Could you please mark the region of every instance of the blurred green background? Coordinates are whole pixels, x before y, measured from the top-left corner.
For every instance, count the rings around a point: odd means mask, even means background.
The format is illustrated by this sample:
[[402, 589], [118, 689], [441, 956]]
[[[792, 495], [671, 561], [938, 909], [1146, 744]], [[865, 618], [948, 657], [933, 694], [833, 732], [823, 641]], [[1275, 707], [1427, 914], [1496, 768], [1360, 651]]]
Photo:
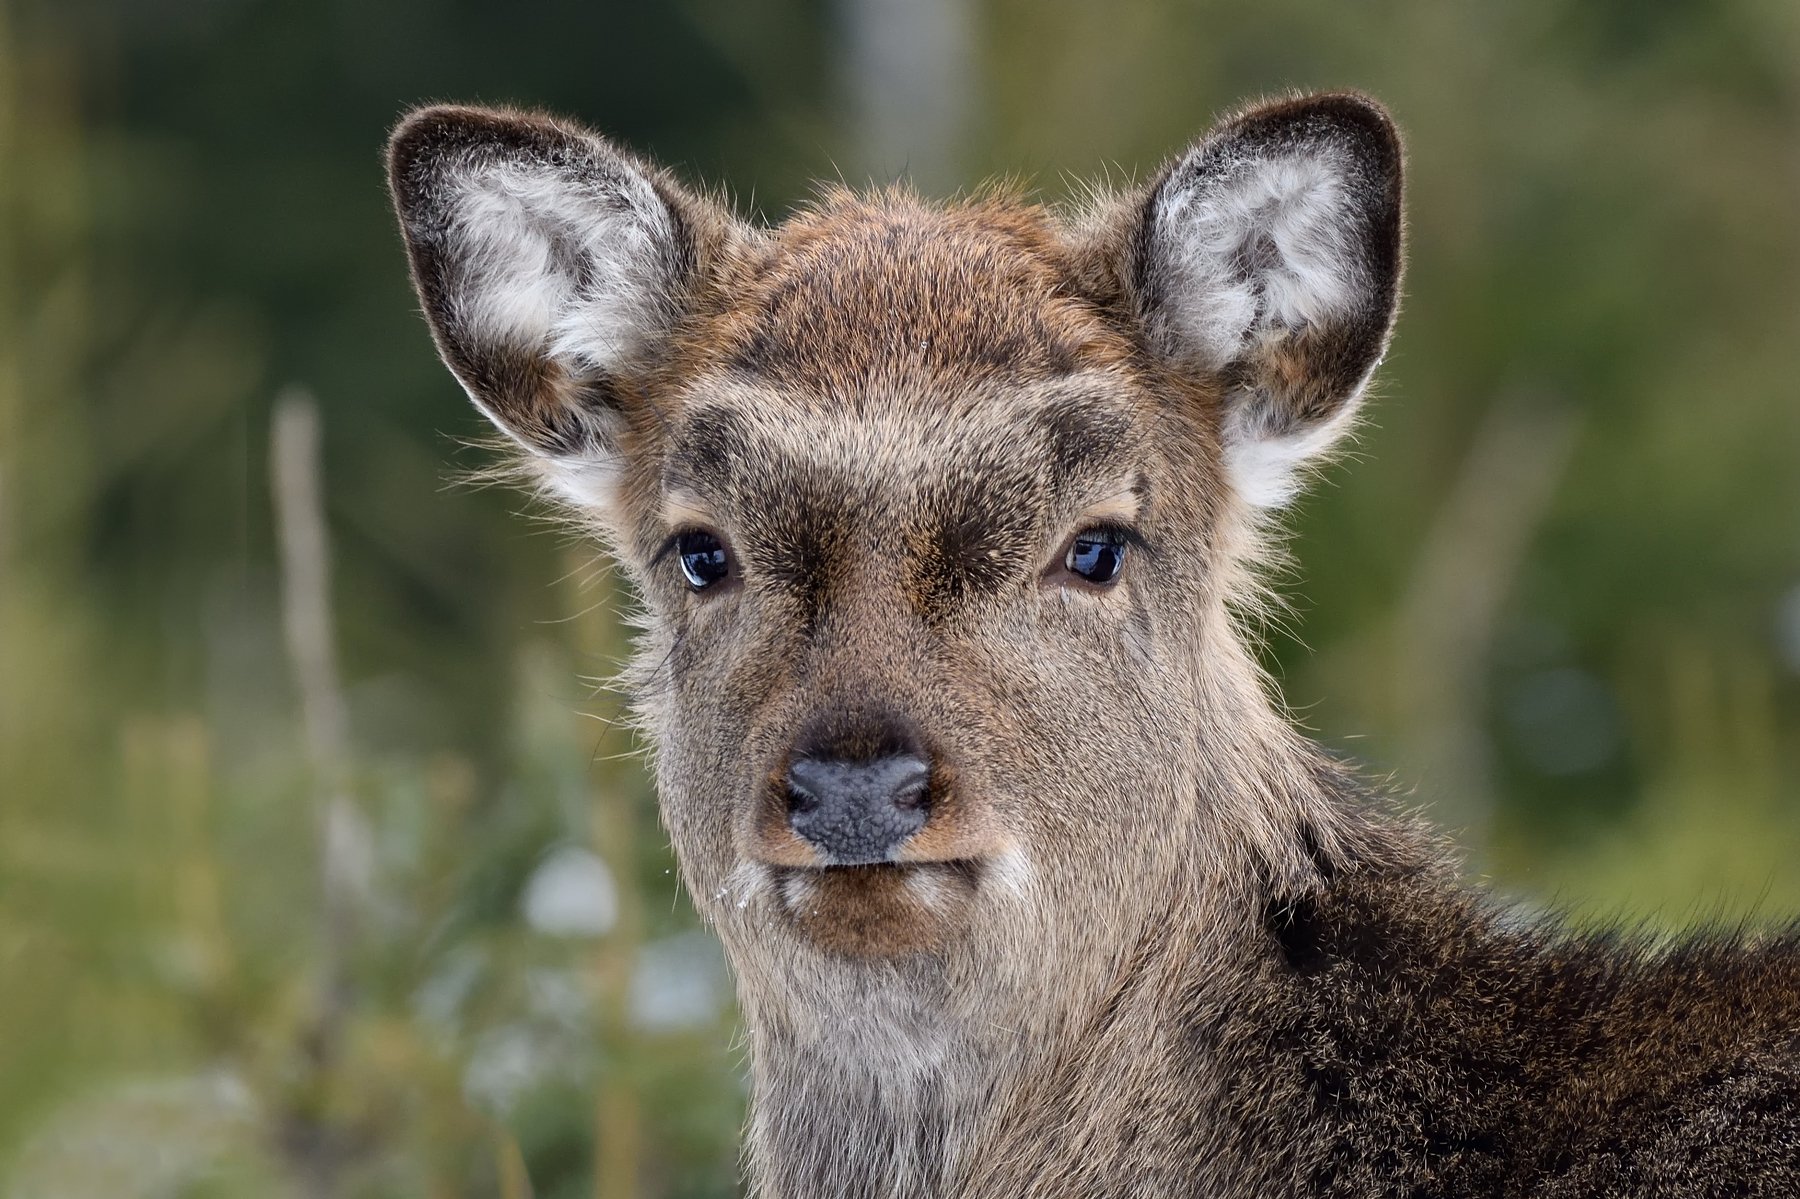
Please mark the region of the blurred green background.
[[[378, 151], [401, 111], [427, 98], [522, 103], [573, 114], [776, 219], [820, 176], [914, 179], [941, 192], [995, 173], [1026, 177], [1053, 199], [1094, 174], [1141, 175], [1240, 99], [1280, 88], [1362, 87], [1391, 104], [1410, 141], [1411, 266], [1402, 325], [1360, 448], [1296, 513], [1290, 613], [1267, 653], [1302, 721], [1460, 831], [1472, 868], [1518, 901], [1665, 930], [1716, 920], [1770, 923], [1800, 904], [1800, 7], [1788, 0], [1080, 2], [1076, 0], [711, 0], [503, 4], [450, 0], [10, 0], [0, 23], [0, 1195], [27, 1196], [701, 1196], [733, 1193], [742, 1066], [723, 963], [678, 893], [643, 771], [604, 679], [625, 651], [613, 578], [593, 551], [531, 519], [518, 495], [457, 485], [481, 464], [481, 424], [432, 355], [386, 204]], [[299, 626], [310, 711], [287, 647], [278, 516], [304, 534], [308, 505], [271, 502], [270, 441], [280, 396], [292, 479], [320, 484], [332, 577], [303, 553], [286, 609]], [[323, 465], [310, 472], [305, 419], [318, 413]]]

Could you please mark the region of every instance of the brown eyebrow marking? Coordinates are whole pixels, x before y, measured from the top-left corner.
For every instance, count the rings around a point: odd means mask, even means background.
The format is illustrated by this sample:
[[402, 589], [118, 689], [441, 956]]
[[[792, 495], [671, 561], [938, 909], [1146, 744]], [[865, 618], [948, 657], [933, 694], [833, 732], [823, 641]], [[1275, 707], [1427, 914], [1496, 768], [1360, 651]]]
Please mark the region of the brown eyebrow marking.
[[714, 404], [695, 410], [674, 438], [665, 471], [665, 489], [671, 491], [688, 490], [686, 484], [697, 484], [700, 490], [722, 490], [729, 484], [731, 464], [740, 458], [749, 438], [747, 425], [742, 416], [723, 405]]
[[1069, 395], [1050, 400], [1036, 414], [1035, 423], [1045, 436], [1051, 465], [1057, 478], [1066, 477], [1094, 464], [1123, 456], [1132, 449], [1134, 425], [1126, 415], [1078, 395]]

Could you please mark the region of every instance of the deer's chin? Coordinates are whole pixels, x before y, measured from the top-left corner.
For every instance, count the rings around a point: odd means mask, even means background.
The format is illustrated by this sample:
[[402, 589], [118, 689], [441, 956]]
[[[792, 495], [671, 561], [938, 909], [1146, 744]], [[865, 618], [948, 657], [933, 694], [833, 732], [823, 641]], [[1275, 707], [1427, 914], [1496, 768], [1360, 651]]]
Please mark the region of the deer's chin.
[[968, 926], [982, 879], [984, 864], [975, 858], [939, 861], [816, 868], [774, 868], [775, 893], [781, 910], [800, 933], [824, 949], [861, 957], [888, 957], [928, 951], [946, 944]]

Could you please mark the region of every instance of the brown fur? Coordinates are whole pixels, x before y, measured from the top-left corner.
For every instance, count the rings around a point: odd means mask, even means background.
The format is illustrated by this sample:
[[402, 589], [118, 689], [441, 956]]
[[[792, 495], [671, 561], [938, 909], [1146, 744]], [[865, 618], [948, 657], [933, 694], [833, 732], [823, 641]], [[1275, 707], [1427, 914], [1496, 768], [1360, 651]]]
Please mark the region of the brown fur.
[[[1800, 1193], [1800, 949], [1792, 937], [1660, 949], [1520, 925], [1459, 887], [1445, 850], [1300, 738], [1277, 711], [1239, 627], [1263, 545], [1233, 467], [1283, 438], [1336, 432], [1385, 346], [1400, 281], [1400, 147], [1384, 114], [1360, 96], [1284, 100], [1235, 117], [1146, 186], [1068, 217], [1002, 194], [941, 208], [904, 193], [832, 194], [774, 231], [751, 229], [583, 130], [528, 115], [427, 109], [396, 132], [393, 183], [422, 298], [447, 361], [550, 479], [595, 470], [614, 482], [578, 514], [612, 543], [649, 610], [631, 681], [684, 880], [730, 956], [750, 1037], [755, 1094], [746, 1156], [755, 1193], [767, 1196], [1773, 1196]], [[799, 754], [878, 755], [892, 741], [930, 762], [931, 820], [885, 864], [832, 868], [786, 819], [787, 765]], [[578, 193], [661, 234], [617, 260], [663, 287], [602, 368], [536, 332], [537, 308], [479, 306], [495, 254], [551, 263], [557, 304], [583, 304], [593, 285]], [[1135, 534], [1117, 584], [1086, 584], [1063, 565], [1069, 538], [1103, 520]], [[1178, 222], [1207, 218], [1195, 197], [1224, 206], [1244, 236], [1241, 253], [1195, 274]], [[693, 527], [715, 532], [735, 563], [729, 578], [697, 593], [681, 580], [671, 538]], [[1191, 323], [1214, 300], [1192, 280], [1254, 290], [1239, 343]], [[465, 246], [468, 195], [516, 232]], [[1324, 222], [1330, 238], [1294, 241], [1282, 221]], [[1310, 267], [1294, 246], [1325, 246], [1340, 275]], [[494, 162], [518, 203], [494, 201]]]

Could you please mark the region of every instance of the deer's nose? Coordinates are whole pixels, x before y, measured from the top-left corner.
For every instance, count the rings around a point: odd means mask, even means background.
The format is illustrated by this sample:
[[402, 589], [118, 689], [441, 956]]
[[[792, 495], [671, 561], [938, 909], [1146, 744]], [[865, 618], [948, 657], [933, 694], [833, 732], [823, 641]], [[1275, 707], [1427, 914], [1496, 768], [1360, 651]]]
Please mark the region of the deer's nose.
[[819, 851], [830, 865], [861, 865], [890, 861], [902, 844], [925, 824], [929, 816], [930, 767], [926, 761], [911, 753], [895, 753], [865, 762], [816, 757], [799, 757], [789, 763], [786, 779], [789, 823], [795, 833]]

